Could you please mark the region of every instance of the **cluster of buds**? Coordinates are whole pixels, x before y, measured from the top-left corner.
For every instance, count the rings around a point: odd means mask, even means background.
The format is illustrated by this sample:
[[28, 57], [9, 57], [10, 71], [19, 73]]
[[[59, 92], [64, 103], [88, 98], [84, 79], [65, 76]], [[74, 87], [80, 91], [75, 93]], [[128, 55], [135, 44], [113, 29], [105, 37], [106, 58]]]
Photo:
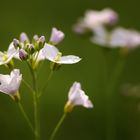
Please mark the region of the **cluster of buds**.
[[56, 65], [67, 64], [73, 64], [78, 62], [82, 59], [77, 56], [72, 55], [62, 56], [62, 55], [61, 51], [60, 53], [56, 46], [57, 45], [63, 40], [65, 35], [64, 34], [62, 31], [58, 30], [55, 27], [54, 29], [53, 27], [52, 32], [49, 40], [47, 44], [46, 40], [44, 36], [40, 36], [40, 37], [37, 35], [33, 36], [33, 38], [31, 42], [28, 37], [25, 33], [21, 33], [21, 34], [18, 41], [18, 39], [13, 39], [12, 43], [10, 44], [8, 49], [7, 52], [0, 52], [0, 65], [7, 64], [5, 65], [9, 65], [12, 62], [13, 58], [20, 59], [18, 60], [24, 61], [28, 61], [28, 62], [34, 70], [35, 69], [36, 69], [40, 61], [47, 59], [53, 63], [53, 68], [51, 64], [51, 66], [53, 70], [55, 69]]
[[57, 45], [64, 39], [64, 34], [62, 31], [58, 30], [55, 27], [54, 29], [53, 27], [52, 32], [49, 40], [47, 44], [45, 37], [43, 36], [34, 35], [32, 39], [32, 41], [31, 42], [26, 34], [27, 33], [21, 33], [19, 39], [13, 39], [13, 40], [10, 44], [7, 51], [5, 52], [0, 52], [0, 65], [2, 65], [13, 66], [12, 69], [11, 73], [10, 75], [6, 75], [0, 74], [0, 91], [11, 96], [14, 100], [19, 100], [19, 96], [18, 89], [19, 89], [22, 78], [22, 74], [20, 74], [20, 70], [19, 69], [15, 69], [13, 63], [14, 65], [13, 58], [17, 59], [21, 61], [27, 61], [27, 62], [32, 70], [35, 70], [38, 66], [39, 62], [43, 60], [49, 60], [51, 63], [51, 70], [56, 70], [63, 64], [71, 64], [78, 63], [81, 59], [80, 57], [73, 55], [62, 56], [62, 54], [58, 49], [56, 46]]

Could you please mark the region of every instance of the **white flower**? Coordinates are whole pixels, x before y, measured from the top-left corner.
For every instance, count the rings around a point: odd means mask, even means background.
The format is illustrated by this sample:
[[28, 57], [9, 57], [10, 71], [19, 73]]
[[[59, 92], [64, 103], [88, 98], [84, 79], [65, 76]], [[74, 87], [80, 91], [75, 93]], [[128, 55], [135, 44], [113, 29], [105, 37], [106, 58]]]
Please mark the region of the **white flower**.
[[128, 48], [130, 49], [135, 48], [140, 45], [140, 33], [133, 30], [128, 30], [121, 27], [119, 27], [115, 29], [111, 32], [107, 31], [103, 26], [99, 26], [93, 29], [94, 34], [91, 39], [92, 42], [96, 44], [97, 44], [111, 48], [118, 48], [116, 47], [124, 48]]
[[17, 92], [19, 88], [22, 78], [22, 73], [21, 75], [19, 69], [15, 69], [9, 74], [11, 75], [6, 75], [0, 74], [0, 92], [2, 92], [9, 95], [15, 95]]
[[63, 40], [65, 35], [64, 34], [62, 31], [55, 29], [57, 28], [52, 28], [52, 33], [51, 34], [50, 41], [53, 45], [57, 45], [59, 43]]
[[110, 41], [110, 35], [108, 31], [102, 26], [99, 26], [93, 29], [94, 35], [91, 37], [91, 41], [96, 44], [104, 46], [108, 46]]
[[15, 49], [14, 44], [13, 46], [13, 41], [9, 46], [8, 50], [6, 51], [8, 52], [0, 52], [0, 65], [6, 64], [10, 62], [14, 56], [15, 57], [16, 57], [18, 53], [18, 49]]
[[39, 53], [38, 60], [42, 60], [47, 59], [51, 61], [52, 62], [60, 64], [72, 64], [77, 63], [82, 59], [77, 56], [72, 55], [62, 56], [61, 52], [59, 52], [59, 50], [54, 46], [46, 43], [43, 48], [44, 49], [41, 49]]
[[65, 106], [65, 112], [71, 112], [71, 110], [72, 110], [74, 106], [76, 106], [80, 105], [86, 108], [93, 108], [93, 104], [92, 103], [89, 99], [89, 98], [81, 88], [81, 87], [80, 83], [76, 82], [75, 81], [69, 91], [68, 96], [68, 100]]
[[107, 8], [105, 9], [101, 10], [103, 11], [90, 10], [86, 11], [85, 16], [79, 20], [77, 24], [74, 27], [74, 31], [81, 34], [82, 33], [84, 33], [84, 30], [88, 29], [92, 31], [93, 31], [93, 29], [99, 26], [107, 25], [111, 25], [117, 22], [118, 18], [118, 17], [117, 13], [112, 10], [112, 9]]
[[140, 46], [140, 33], [133, 30], [129, 30], [119, 27], [117, 28], [113, 31], [112, 32], [110, 42], [110, 46], [115, 47], [123, 47], [134, 48], [138, 46], [139, 44]]
[[105, 24], [112, 24], [112, 22], [115, 23], [113, 22], [117, 20], [117, 15], [113, 10], [109, 9], [103, 9], [105, 10], [99, 11], [90, 10], [85, 13], [85, 17], [84, 17], [83, 21], [85, 25], [86, 26], [91, 29], [92, 29], [97, 26]]

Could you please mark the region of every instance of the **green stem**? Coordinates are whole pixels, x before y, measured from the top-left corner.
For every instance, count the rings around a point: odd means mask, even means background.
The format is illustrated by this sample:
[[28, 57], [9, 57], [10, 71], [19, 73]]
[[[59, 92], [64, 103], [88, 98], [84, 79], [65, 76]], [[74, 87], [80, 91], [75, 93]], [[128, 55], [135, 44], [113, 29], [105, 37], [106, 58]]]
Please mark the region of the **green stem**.
[[30, 121], [26, 113], [25, 112], [23, 107], [21, 103], [19, 102], [18, 101], [18, 105], [22, 114], [27, 122], [29, 126], [33, 132], [34, 134], [34, 129], [31, 122]]
[[40, 140], [40, 125], [39, 110], [39, 103], [38, 96], [37, 81], [37, 76], [35, 70], [31, 68], [33, 67], [30, 66], [30, 64], [28, 64], [30, 71], [32, 75], [33, 87], [34, 90], [33, 95], [33, 99], [34, 113], [34, 117], [35, 131], [34, 129], [35, 133], [35, 140]]
[[22, 78], [23, 83], [29, 88], [32, 93], [34, 92], [34, 91], [30, 85], [23, 79]]
[[38, 97], [37, 92], [38, 94], [37, 88], [36, 77], [37, 79], [35, 71], [33, 71], [33, 83], [34, 89], [35, 91], [33, 96], [34, 108], [34, 120], [35, 118], [34, 122], [35, 120], [35, 125], [36, 139], [34, 140], [40, 140], [40, 122], [39, 119], [40, 121], [39, 116], [39, 106], [38, 108], [39, 102]]
[[54, 138], [59, 129], [63, 122], [66, 117], [66, 115], [68, 114], [64, 113], [57, 124], [51, 135], [49, 140], [54, 140]]
[[54, 71], [52, 70], [51, 70], [45, 84], [44, 85], [44, 86], [41, 91], [39, 95], [39, 97], [43, 95], [42, 94], [46, 92], [46, 89], [49, 82], [52, 77]]
[[125, 59], [121, 57], [118, 60], [118, 61], [114, 69], [113, 73], [110, 78], [108, 84], [106, 91], [106, 95], [107, 101], [106, 99], [107, 105], [108, 103], [107, 110], [110, 112], [105, 112], [110, 116], [107, 116], [108, 119], [107, 124], [108, 128], [107, 126], [107, 140], [114, 140], [116, 137], [116, 132], [115, 127], [116, 129], [115, 122], [115, 118], [116, 104], [115, 99], [116, 101], [116, 94], [114, 92], [117, 86], [121, 75], [124, 68], [125, 63]]

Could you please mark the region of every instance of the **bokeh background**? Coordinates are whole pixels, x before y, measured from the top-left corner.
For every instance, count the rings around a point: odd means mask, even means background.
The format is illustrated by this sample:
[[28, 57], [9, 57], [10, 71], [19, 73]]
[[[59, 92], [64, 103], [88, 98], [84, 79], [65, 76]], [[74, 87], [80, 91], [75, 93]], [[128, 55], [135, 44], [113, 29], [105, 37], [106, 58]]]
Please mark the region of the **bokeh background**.
[[[59, 45], [59, 49], [65, 54], [74, 54], [84, 58], [80, 63], [73, 65], [63, 65], [59, 71], [55, 72], [48, 86], [47, 91], [41, 99], [41, 107], [40, 111], [41, 115], [41, 128], [42, 140], [47, 140], [56, 124], [63, 112], [63, 108], [66, 101], [68, 92], [70, 87], [75, 80], [81, 82], [83, 88], [90, 97], [94, 104], [94, 108], [89, 110], [81, 107], [76, 107], [73, 112], [69, 114], [61, 128], [57, 134], [56, 140], [134, 140], [140, 140], [140, 111], [139, 106], [140, 100], [139, 91], [137, 91], [137, 96], [127, 96], [127, 92], [123, 95], [123, 86], [127, 84], [134, 86], [140, 84], [140, 50], [139, 48], [131, 52], [125, 61], [123, 68], [117, 69], [116, 66], [121, 60], [118, 55], [118, 50], [104, 51], [101, 47], [91, 43], [88, 38], [82, 38], [76, 35], [72, 30], [72, 25], [76, 22], [79, 17], [83, 16], [85, 11], [88, 9], [95, 9], [99, 10], [108, 7], [114, 9], [119, 15], [119, 25], [129, 28], [135, 29], [140, 31], [140, 15], [139, 17], [140, 9], [139, 10], [140, 0], [97, 0], [50, 0], [26, 0], [22, 1], [16, 0], [5, 0], [0, 2], [0, 48], [2, 51], [7, 49], [8, 45], [15, 37], [18, 38], [19, 34], [24, 31], [28, 34], [30, 38], [35, 34], [44, 35], [49, 39], [51, 28], [56, 27], [64, 31], [66, 36], [63, 42]], [[0, 94], [0, 140], [34, 140], [33, 136], [24, 119], [19, 111], [17, 104], [12, 101], [9, 97], [4, 94]], [[22, 102], [31, 120], [33, 121], [32, 114], [32, 98], [27, 88], [22, 83], [21, 90]], [[111, 93], [105, 92], [106, 86], [110, 86], [106, 74], [111, 75], [116, 69], [116, 80], [118, 81], [115, 85]], [[30, 74], [27, 67], [24, 63], [16, 62], [18, 63], [17, 68], [20, 68], [26, 81], [31, 81]], [[49, 68], [49, 64], [46, 62], [43, 68], [38, 81], [40, 85], [47, 79]], [[9, 72], [4, 67], [0, 67], [0, 72], [5, 73]]]

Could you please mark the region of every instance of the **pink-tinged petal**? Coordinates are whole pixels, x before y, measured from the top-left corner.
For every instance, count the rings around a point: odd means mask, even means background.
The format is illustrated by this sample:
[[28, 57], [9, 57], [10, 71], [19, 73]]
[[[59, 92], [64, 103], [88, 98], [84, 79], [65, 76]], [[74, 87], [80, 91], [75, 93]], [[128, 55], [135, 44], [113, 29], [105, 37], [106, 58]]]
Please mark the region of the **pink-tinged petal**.
[[80, 83], [76, 82], [74, 82], [74, 83], [70, 89], [68, 96], [68, 101], [70, 105], [71, 103], [71, 106], [75, 106], [80, 105], [87, 108], [92, 108], [93, 106], [92, 102], [90, 101], [88, 97], [85, 93], [81, 88], [81, 87]]
[[65, 35], [64, 34], [63, 32], [55, 28], [52, 28], [52, 33], [51, 34], [50, 41], [53, 45], [57, 45], [59, 43], [63, 40]]
[[19, 70], [18, 69], [14, 69], [11, 73], [10, 75], [6, 75], [0, 74], [0, 91], [4, 93], [9, 95], [13, 95], [16, 94], [17, 90], [18, 91], [22, 78], [22, 75], [21, 75]]

